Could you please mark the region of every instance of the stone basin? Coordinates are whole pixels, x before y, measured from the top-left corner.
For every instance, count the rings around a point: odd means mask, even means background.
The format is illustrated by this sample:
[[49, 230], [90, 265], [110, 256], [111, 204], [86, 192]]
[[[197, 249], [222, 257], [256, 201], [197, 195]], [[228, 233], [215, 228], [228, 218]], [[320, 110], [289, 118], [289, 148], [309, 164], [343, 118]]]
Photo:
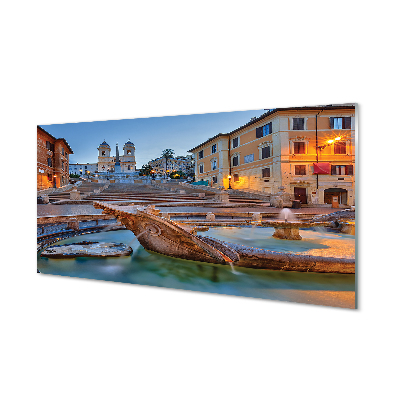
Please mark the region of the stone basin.
[[[331, 257], [284, 253], [234, 244], [205, 236], [199, 236], [193, 233], [196, 229], [185, 227], [161, 216], [150, 208], [133, 206], [127, 207], [118, 206], [101, 202], [94, 202], [94, 208], [101, 209], [107, 214], [112, 214], [124, 225], [135, 234], [137, 240], [146, 250], [168, 256], [195, 261], [207, 262], [215, 264], [228, 264], [242, 267], [303, 272], [340, 273], [355, 273], [355, 260]], [[318, 225], [322, 224], [291, 222], [296, 225], [293, 229]], [[285, 226], [285, 222], [271, 221], [272, 226], [278, 224]]]
[[291, 221], [267, 221], [262, 223], [263, 226], [275, 227], [275, 231], [272, 236], [277, 239], [294, 240], [303, 240], [299, 232], [299, 228], [306, 228], [327, 226], [331, 223], [327, 222], [313, 222]]
[[115, 243], [111, 242], [107, 243], [93, 242], [82, 242], [78, 243], [74, 243], [62, 245], [55, 245], [47, 247], [41, 254], [41, 257], [54, 258], [90, 257], [113, 257], [126, 256], [132, 253], [132, 248], [122, 243]]

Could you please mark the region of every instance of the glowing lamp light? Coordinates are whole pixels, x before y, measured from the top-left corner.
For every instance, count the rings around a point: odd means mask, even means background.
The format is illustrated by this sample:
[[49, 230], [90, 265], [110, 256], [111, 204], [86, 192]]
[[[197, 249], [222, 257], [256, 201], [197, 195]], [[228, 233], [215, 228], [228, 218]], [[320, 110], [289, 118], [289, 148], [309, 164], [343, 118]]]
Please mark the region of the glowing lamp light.
[[340, 135], [339, 137], [336, 137], [335, 139], [336, 141], [341, 140], [341, 139]]
[[328, 141], [326, 142], [330, 144], [334, 142], [334, 140], [328, 140]]
[[233, 177], [230, 175], [228, 175], [228, 179], [231, 179]]

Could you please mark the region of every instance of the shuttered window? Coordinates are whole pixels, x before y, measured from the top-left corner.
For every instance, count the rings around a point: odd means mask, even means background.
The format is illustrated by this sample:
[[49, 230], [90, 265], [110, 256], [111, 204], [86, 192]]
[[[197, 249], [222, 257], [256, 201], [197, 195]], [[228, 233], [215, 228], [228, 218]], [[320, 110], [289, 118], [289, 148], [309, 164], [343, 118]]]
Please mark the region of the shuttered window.
[[232, 147], [234, 148], [238, 147], [238, 138], [234, 138], [232, 141]]
[[234, 166], [238, 166], [238, 160], [239, 162], [238, 157], [239, 156], [236, 156], [232, 158], [232, 165]]
[[353, 175], [353, 165], [332, 165], [331, 168], [331, 175]]
[[234, 182], [238, 182], [239, 180], [239, 175], [238, 174], [234, 174], [233, 176], [233, 180]]
[[334, 145], [334, 154], [346, 154], [346, 142], [336, 142]]
[[266, 168], [262, 169], [262, 178], [266, 178], [270, 177], [270, 168]]
[[204, 169], [204, 167], [205, 166], [201, 165], [199, 167], [199, 172], [200, 174], [203, 173]]
[[267, 125], [263, 126], [263, 136], [265, 136], [272, 133], [272, 122], [268, 123]]
[[212, 146], [212, 153], [216, 153], [217, 149], [217, 145], [215, 144], [213, 145]]
[[305, 142], [294, 142], [294, 154], [305, 154], [305, 148], [306, 150]]
[[346, 175], [353, 175], [353, 165], [346, 165]]
[[293, 118], [293, 130], [304, 130], [304, 118]]
[[295, 175], [306, 175], [306, 165], [295, 165]]
[[261, 127], [257, 128], [256, 129], [256, 138], [260, 138], [264, 136], [268, 135], [272, 133], [272, 122], [269, 123]]
[[268, 146], [262, 148], [262, 152], [261, 157], [262, 159], [269, 158], [271, 155], [270, 147]]
[[333, 129], [351, 129], [351, 117], [330, 117], [330, 128]]
[[198, 158], [201, 159], [203, 158], [204, 151], [202, 149], [198, 154]]

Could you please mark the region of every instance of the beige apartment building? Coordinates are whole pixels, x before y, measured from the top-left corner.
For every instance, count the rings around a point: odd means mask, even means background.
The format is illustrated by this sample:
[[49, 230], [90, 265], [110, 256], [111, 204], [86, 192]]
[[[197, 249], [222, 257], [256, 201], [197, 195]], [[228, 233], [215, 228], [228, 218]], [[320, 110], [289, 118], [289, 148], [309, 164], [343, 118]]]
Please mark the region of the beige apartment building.
[[331, 204], [334, 197], [342, 205], [355, 205], [355, 116], [356, 108], [354, 104], [294, 108], [278, 108], [269, 110], [258, 118], [253, 118], [246, 124], [228, 133], [221, 133], [190, 150], [195, 155], [195, 167], [196, 181], [207, 180], [210, 185], [242, 190], [253, 190], [272, 195], [283, 191], [305, 204]]

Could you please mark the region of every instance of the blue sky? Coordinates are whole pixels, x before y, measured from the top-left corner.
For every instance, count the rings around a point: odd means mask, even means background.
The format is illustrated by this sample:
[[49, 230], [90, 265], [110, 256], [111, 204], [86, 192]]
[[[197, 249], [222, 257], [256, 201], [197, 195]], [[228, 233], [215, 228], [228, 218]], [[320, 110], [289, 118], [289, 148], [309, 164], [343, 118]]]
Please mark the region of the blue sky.
[[54, 137], [66, 139], [74, 153], [70, 157], [70, 163], [97, 163], [98, 147], [104, 140], [112, 147], [111, 155], [115, 156], [115, 147], [118, 142], [120, 155], [123, 155], [122, 146], [129, 140], [135, 144], [136, 152], [136, 169], [140, 168], [149, 161], [160, 156], [162, 151], [167, 148], [173, 149], [176, 155], [188, 155], [187, 151], [211, 137], [219, 133], [227, 133], [250, 121], [250, 118], [259, 116], [265, 112], [264, 110], [243, 111], [159, 117], [117, 120], [90, 122], [56, 124], [48, 125], [40, 125]]

